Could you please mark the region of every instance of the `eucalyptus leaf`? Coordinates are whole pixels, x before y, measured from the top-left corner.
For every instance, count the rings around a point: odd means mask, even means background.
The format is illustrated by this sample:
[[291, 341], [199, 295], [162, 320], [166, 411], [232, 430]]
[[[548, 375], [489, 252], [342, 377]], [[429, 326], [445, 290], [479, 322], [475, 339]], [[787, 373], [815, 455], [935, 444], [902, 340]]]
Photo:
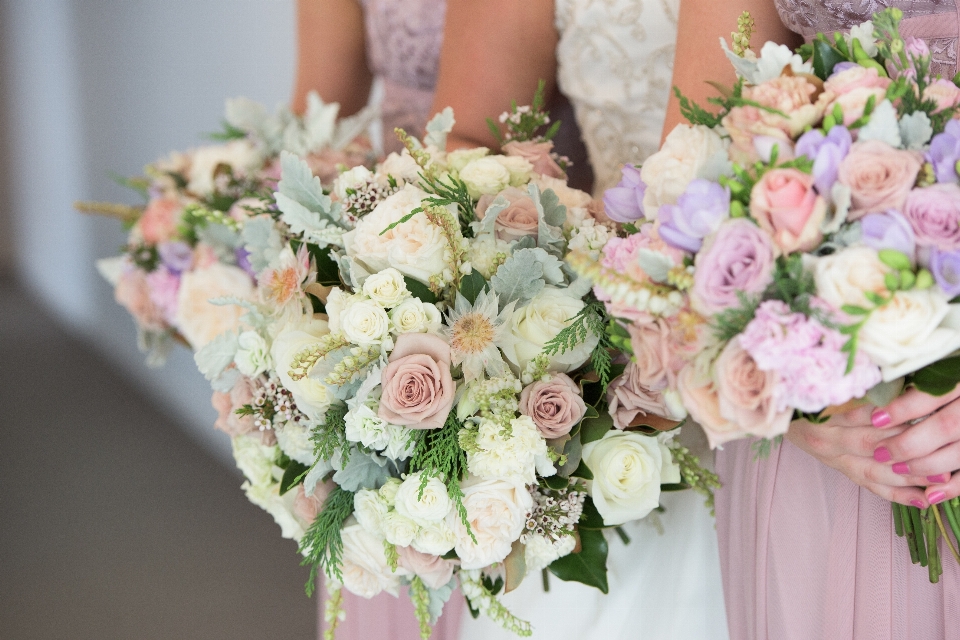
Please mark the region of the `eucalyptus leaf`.
[[927, 142], [931, 139], [934, 131], [929, 117], [924, 111], [917, 111], [916, 112], [904, 115], [900, 118], [899, 125], [900, 133], [904, 147], [909, 150], [922, 150]]
[[561, 580], [578, 582], [595, 587], [605, 594], [609, 592], [606, 563], [608, 552], [608, 545], [603, 532], [599, 530], [587, 529], [580, 529], [579, 533], [581, 544], [581, 552], [573, 553], [555, 560], [549, 567], [550, 572]]

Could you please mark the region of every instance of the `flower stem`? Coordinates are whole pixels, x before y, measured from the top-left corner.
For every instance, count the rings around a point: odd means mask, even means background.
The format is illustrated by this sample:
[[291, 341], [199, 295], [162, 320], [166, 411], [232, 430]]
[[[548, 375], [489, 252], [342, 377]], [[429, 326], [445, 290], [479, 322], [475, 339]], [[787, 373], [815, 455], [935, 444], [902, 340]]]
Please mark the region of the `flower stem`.
[[928, 566], [928, 560], [925, 542], [924, 528], [921, 519], [921, 513], [920, 509], [914, 508], [909, 508], [916, 542], [917, 551], [919, 558], [919, 564], [924, 567]]
[[[941, 533], [952, 554], [959, 564], [960, 562], [960, 555], [951, 541], [941, 518], [938, 507], [934, 506], [933, 509], [935, 519]], [[945, 512], [949, 511], [949, 506], [945, 507]]]

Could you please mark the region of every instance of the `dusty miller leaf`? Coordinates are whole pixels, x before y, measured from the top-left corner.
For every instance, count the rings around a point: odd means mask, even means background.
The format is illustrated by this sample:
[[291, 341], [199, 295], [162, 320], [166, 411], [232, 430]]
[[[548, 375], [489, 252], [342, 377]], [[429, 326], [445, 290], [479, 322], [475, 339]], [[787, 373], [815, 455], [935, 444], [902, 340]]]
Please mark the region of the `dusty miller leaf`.
[[[304, 233], [306, 229], [323, 228], [320, 222], [324, 217], [331, 222], [339, 223], [339, 204], [334, 202], [324, 193], [319, 178], [314, 176], [308, 164], [302, 159], [288, 152], [281, 152], [281, 179], [278, 184], [277, 201], [278, 207], [283, 214], [284, 219], [295, 233]], [[303, 211], [294, 207], [288, 212], [284, 205], [295, 202], [308, 212], [316, 215], [304, 215]]]
[[259, 273], [278, 257], [283, 245], [280, 235], [271, 219], [267, 216], [258, 216], [247, 221], [244, 225], [242, 232], [243, 245], [249, 254], [248, 259], [254, 271]]
[[499, 194], [490, 204], [485, 211], [482, 219], [470, 223], [476, 237], [478, 237], [483, 234], [493, 234], [495, 231], [495, 223], [499, 214], [509, 206], [507, 199]]
[[389, 460], [374, 453], [367, 455], [361, 453], [356, 449], [352, 449], [346, 466], [334, 474], [333, 479], [342, 489], [355, 492], [361, 489], [379, 489], [391, 475]]
[[426, 126], [426, 134], [424, 138], [424, 144], [427, 146], [433, 146], [442, 151], [446, 149], [446, 140], [447, 136], [452, 130], [455, 123], [453, 108], [447, 107], [437, 114], [430, 120]]
[[207, 380], [214, 381], [232, 363], [238, 348], [238, 335], [233, 332], [226, 332], [219, 335], [195, 353], [194, 360], [199, 370]]
[[538, 259], [534, 249], [524, 249], [517, 251], [500, 266], [495, 275], [490, 279], [492, 290], [498, 294], [501, 311], [509, 302], [525, 303], [537, 295], [545, 285], [545, 281], [543, 277], [543, 265]]

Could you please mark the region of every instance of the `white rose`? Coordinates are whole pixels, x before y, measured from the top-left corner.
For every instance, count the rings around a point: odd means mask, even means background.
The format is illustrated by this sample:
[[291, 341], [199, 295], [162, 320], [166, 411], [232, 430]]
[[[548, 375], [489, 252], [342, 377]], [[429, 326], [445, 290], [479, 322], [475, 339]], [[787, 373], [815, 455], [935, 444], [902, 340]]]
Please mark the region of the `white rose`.
[[275, 430], [278, 445], [287, 456], [307, 466], [312, 466], [316, 461], [314, 445], [311, 439], [311, 430], [306, 421], [287, 422], [281, 427]]
[[484, 194], [494, 195], [511, 185], [511, 173], [503, 164], [493, 157], [481, 157], [470, 162], [459, 172], [459, 177], [466, 185], [471, 198], [477, 199]]
[[871, 248], [859, 245], [846, 248], [824, 257], [805, 259], [805, 265], [813, 274], [818, 296], [838, 310], [845, 305], [852, 305], [869, 308], [873, 306], [864, 293], [869, 292], [886, 296], [885, 275], [892, 270], [880, 261], [877, 251]]
[[532, 574], [545, 568], [555, 560], [572, 552], [576, 546], [577, 539], [571, 535], [561, 536], [557, 541], [553, 542], [543, 535], [535, 534], [528, 534], [524, 552], [524, 556], [528, 573]]
[[381, 235], [384, 230], [420, 206], [423, 198], [428, 197], [427, 193], [409, 184], [404, 188], [381, 201], [371, 213], [361, 219], [354, 230], [344, 234], [346, 253], [370, 273], [376, 273], [391, 267], [424, 283], [429, 283], [430, 277], [441, 274], [449, 268], [445, 255], [448, 251], [446, 240], [440, 228], [430, 222], [422, 212]]
[[236, 267], [216, 262], [211, 265], [183, 273], [177, 297], [177, 309], [174, 321], [179, 331], [195, 350], [198, 350], [222, 333], [229, 331], [237, 331], [240, 326], [240, 318], [248, 312], [245, 308], [234, 305], [213, 305], [208, 300], [223, 297], [235, 297], [252, 301], [256, 300], [256, 292], [250, 276], [242, 270]]
[[372, 172], [363, 165], [359, 165], [341, 173], [334, 181], [333, 186], [333, 191], [339, 200], [343, 201], [350, 197], [348, 190], [358, 190], [366, 186], [373, 176]]
[[473, 161], [486, 156], [489, 154], [489, 149], [484, 147], [476, 147], [478, 148], [460, 149], [449, 152], [446, 159], [448, 167], [450, 171], [460, 172], [466, 165]]
[[454, 548], [456, 542], [456, 538], [452, 530], [445, 521], [428, 523], [423, 525], [418, 532], [416, 537], [412, 544], [413, 548], [419, 552], [434, 555], [444, 555]]
[[362, 288], [364, 294], [383, 307], [390, 308], [397, 306], [403, 301], [411, 297], [411, 293], [407, 290], [403, 275], [394, 268], [389, 268], [369, 276], [365, 281]]
[[387, 157], [380, 165], [378, 169], [378, 173], [388, 175], [405, 182], [416, 183], [419, 178], [420, 167], [405, 149], [400, 155], [394, 152], [390, 153]]
[[382, 527], [385, 539], [392, 544], [400, 546], [410, 546], [417, 534], [419, 528], [416, 522], [402, 515], [396, 511], [390, 511], [383, 520]]
[[371, 533], [379, 536], [383, 536], [383, 522], [389, 510], [386, 504], [376, 490], [361, 489], [354, 496], [354, 515], [359, 524], [366, 530]]
[[355, 518], [351, 517], [346, 520], [341, 532], [343, 543], [343, 561], [342, 566], [343, 584], [350, 593], [370, 599], [384, 590], [397, 597], [401, 577], [409, 574], [406, 570], [398, 567], [395, 573], [388, 564], [385, 554], [382, 538], [370, 533], [356, 522]]
[[441, 521], [446, 517], [451, 508], [451, 501], [447, 493], [446, 487], [442, 481], [435, 477], [428, 479], [421, 496], [420, 490], [421, 484], [421, 473], [409, 474], [399, 488], [395, 497], [395, 508], [398, 513], [413, 521], [419, 525], [424, 526], [428, 523]]
[[[544, 345], [570, 324], [570, 320], [584, 308], [583, 300], [566, 295], [563, 290], [547, 286], [526, 305], [514, 311], [507, 325], [507, 331], [498, 344], [516, 372], [522, 372], [530, 361], [542, 351]], [[600, 338], [591, 334], [588, 339], [571, 350], [559, 355], [551, 356], [549, 370], [556, 372], [569, 372], [581, 366], [588, 358]]]
[[533, 177], [533, 182], [539, 187], [542, 193], [548, 189], [553, 190], [558, 197], [561, 203], [569, 209], [578, 208], [585, 208], [592, 200], [591, 196], [585, 192], [568, 186], [565, 180], [537, 174]]
[[260, 486], [268, 485], [274, 482], [273, 473], [274, 461], [277, 457], [277, 448], [274, 444], [269, 446], [262, 444], [259, 433], [234, 437], [231, 441], [233, 454], [236, 463], [246, 479], [255, 485]]
[[[547, 445], [530, 416], [523, 415], [512, 420], [510, 430], [504, 430], [500, 424], [492, 420], [481, 420], [475, 440], [477, 449], [468, 453], [468, 468], [471, 474], [480, 478], [493, 479], [499, 478], [520, 484], [532, 484], [536, 483], [537, 461], [546, 457]], [[550, 465], [551, 472], [554, 466]]]
[[367, 300], [360, 300], [354, 302], [341, 312], [339, 318], [339, 327], [344, 336], [352, 343], [363, 346], [367, 346], [379, 344], [388, 336], [390, 327], [389, 318], [385, 310], [375, 302]]
[[455, 548], [463, 569], [479, 569], [503, 560], [510, 552], [513, 543], [518, 539], [524, 528], [527, 515], [533, 506], [533, 499], [524, 485], [497, 479], [484, 480], [471, 476], [461, 484], [464, 494], [463, 501], [471, 531], [476, 539], [476, 543], [472, 540], [457, 511], [452, 509], [447, 521], [456, 536], [457, 542]]
[[253, 144], [245, 139], [232, 141], [222, 145], [216, 145], [199, 148], [192, 152], [190, 168], [188, 174], [187, 190], [199, 196], [205, 196], [211, 194], [214, 189], [214, 175], [218, 166], [222, 164], [230, 166], [236, 176], [241, 176], [259, 167], [262, 163], [262, 157]]
[[234, 360], [239, 371], [244, 375], [252, 378], [258, 376], [270, 367], [269, 350], [266, 342], [256, 331], [247, 331], [240, 334], [238, 338], [238, 349]]
[[330, 404], [332, 397], [326, 386], [319, 380], [308, 376], [296, 381], [289, 377], [289, 373], [296, 355], [306, 348], [317, 343], [318, 339], [329, 332], [327, 322], [317, 319], [311, 319], [289, 325], [280, 331], [274, 339], [271, 349], [271, 356], [282, 385], [291, 392], [299, 410], [314, 420], [321, 420]]
[[513, 156], [497, 155], [492, 157], [504, 167], [510, 173], [510, 186], [518, 187], [527, 184], [533, 175], [533, 165], [525, 158], [518, 156]]
[[402, 482], [400, 479], [390, 477], [379, 490], [378, 493], [387, 505], [391, 507], [395, 504], [396, 495]]
[[344, 419], [345, 423], [345, 436], [348, 441], [361, 443], [366, 447], [380, 451], [387, 447], [390, 442], [389, 424], [378, 416], [371, 408], [365, 405], [360, 405], [346, 414]]
[[588, 492], [607, 526], [611, 526], [642, 518], [659, 505], [660, 485], [679, 481], [679, 467], [674, 463], [669, 449], [655, 437], [629, 431], [610, 430], [601, 439], [583, 446], [583, 460], [594, 475], [594, 480], [587, 481]]
[[392, 331], [396, 334], [419, 332], [417, 333], [437, 333], [442, 323], [442, 317], [435, 305], [426, 303], [417, 298], [409, 298], [398, 305], [389, 312], [389, 316], [392, 323]]
[[727, 143], [714, 130], [702, 125], [690, 125], [680, 124], [671, 131], [660, 150], [649, 157], [641, 167], [641, 178], [647, 186], [643, 202], [646, 218], [655, 221], [659, 206], [666, 204], [675, 204], [677, 197], [683, 193], [690, 182], [697, 178], [715, 179], [722, 172], [727, 163]]

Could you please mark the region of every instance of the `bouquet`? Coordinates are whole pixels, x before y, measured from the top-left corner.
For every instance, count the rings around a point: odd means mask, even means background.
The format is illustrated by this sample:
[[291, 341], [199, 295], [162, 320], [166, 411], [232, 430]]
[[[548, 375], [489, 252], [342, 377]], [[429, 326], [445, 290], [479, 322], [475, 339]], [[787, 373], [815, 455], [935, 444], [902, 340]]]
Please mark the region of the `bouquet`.
[[265, 240], [263, 223], [243, 224], [261, 212], [264, 200], [269, 200], [279, 177], [279, 154], [284, 150], [303, 155], [313, 172], [328, 185], [338, 173], [338, 167], [373, 163], [370, 149], [362, 135], [374, 114], [368, 110], [349, 118], [337, 120], [338, 104], [325, 104], [312, 92], [305, 115], [297, 116], [284, 107], [271, 114], [262, 106], [242, 97], [227, 101], [224, 132], [212, 135], [219, 143], [173, 154], [146, 167], [145, 177], [120, 181], [140, 192], [147, 203], [141, 207], [96, 203], [78, 203], [78, 209], [119, 217], [131, 230], [122, 255], [97, 262], [100, 272], [115, 288], [115, 299], [129, 311], [137, 323], [141, 348], [148, 353], [148, 362], [159, 365], [174, 340], [198, 350], [220, 333], [236, 326], [243, 309], [234, 306], [210, 307], [208, 299], [226, 297], [254, 300], [254, 275], [263, 265], [245, 247]]
[[546, 135], [536, 134], [549, 122], [538, 98], [531, 107], [516, 107], [503, 117], [511, 141], [504, 156], [480, 148], [445, 152], [446, 137], [454, 122], [450, 108], [432, 119], [422, 142], [398, 131], [407, 151], [389, 156], [373, 171], [361, 165], [340, 173], [327, 193], [305, 160], [287, 152], [280, 155], [281, 177], [271, 202], [243, 225], [263, 224], [258, 241], [245, 246], [256, 272], [255, 296], [219, 300], [245, 308], [239, 328], [219, 334], [196, 353], [196, 363], [215, 388], [214, 404], [222, 411], [218, 426], [230, 434], [247, 496], [274, 516], [285, 536], [297, 539], [305, 562], [328, 578], [328, 636], [340, 620], [340, 588], [367, 598], [408, 585], [424, 639], [458, 584], [475, 616], [482, 612], [521, 636], [531, 634], [529, 624], [514, 617], [495, 596], [542, 570], [607, 591], [605, 529], [645, 517], [658, 507], [661, 490], [695, 485], [708, 493], [716, 482], [669, 433], [650, 428], [678, 426], [623, 418], [638, 406], [624, 395], [609, 394], [627, 366], [606, 333], [607, 313], [586, 278], [578, 277], [564, 258], [569, 248], [594, 256], [615, 234], [614, 227], [588, 195], [567, 186]]
[[[758, 56], [748, 49], [752, 20], [744, 14], [732, 50], [722, 43], [740, 78], [716, 100], [720, 113], [712, 114], [680, 96], [682, 110], [691, 124], [677, 126], [641, 168], [625, 167], [621, 184], [605, 193], [607, 214], [631, 225], [628, 236], [610, 239], [598, 264], [583, 255], [571, 257], [581, 272], [593, 279], [611, 314], [621, 319], [620, 341], [636, 355], [636, 375], [650, 402], [645, 410], [673, 420], [688, 414], [703, 426], [713, 446], [748, 436], [757, 436], [760, 455], [785, 433], [794, 419], [821, 420], [864, 402], [885, 406], [908, 385], [938, 396], [952, 390], [960, 379], [960, 307], [955, 300], [960, 293], [960, 124], [957, 119], [960, 90], [955, 83], [931, 76], [931, 54], [922, 41], [899, 36], [900, 10], [889, 9], [847, 34], [821, 35], [797, 51], [766, 42]], [[960, 499], [923, 509], [893, 504], [896, 533], [907, 536], [913, 561], [929, 567], [931, 582], [942, 572], [937, 543], [941, 535], [960, 562], [947, 529], [960, 536]]]

